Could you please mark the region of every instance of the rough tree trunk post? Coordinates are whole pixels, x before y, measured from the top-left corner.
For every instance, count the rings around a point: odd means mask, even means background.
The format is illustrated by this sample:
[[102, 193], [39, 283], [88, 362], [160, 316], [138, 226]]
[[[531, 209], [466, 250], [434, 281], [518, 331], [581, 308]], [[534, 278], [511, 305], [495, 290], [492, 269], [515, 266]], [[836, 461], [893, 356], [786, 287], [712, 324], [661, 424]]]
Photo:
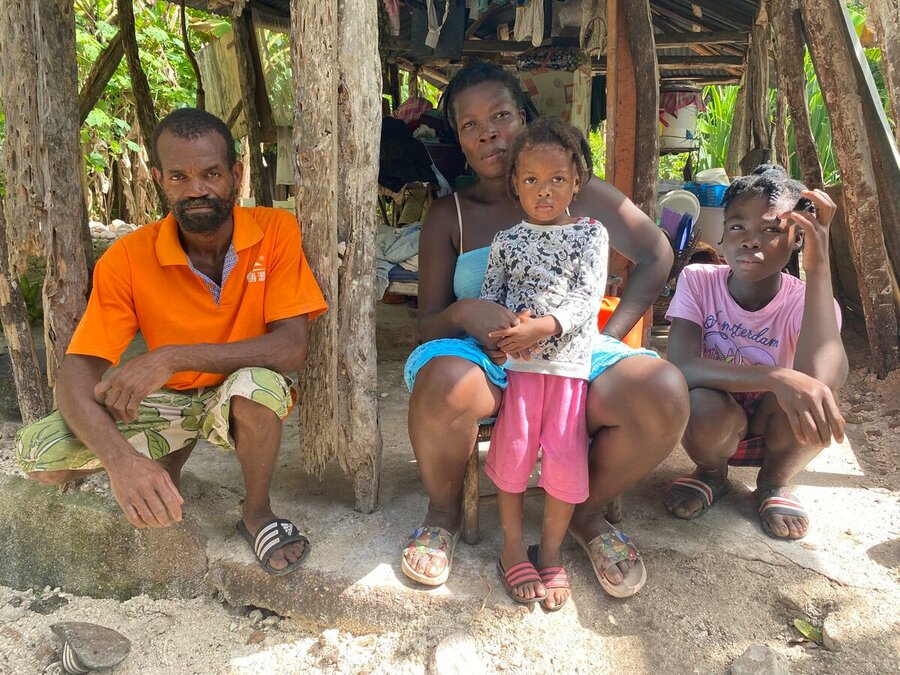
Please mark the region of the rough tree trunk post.
[[8, 347], [18, 401], [23, 423], [29, 424], [44, 415], [49, 409], [45, 383], [42, 376], [28, 319], [27, 310], [22, 292], [17, 279], [10, 269], [8, 254], [8, 244], [2, 199], [0, 199], [0, 318]]
[[790, 162], [788, 136], [788, 106], [786, 96], [782, 90], [778, 90], [775, 95], [776, 97], [776, 107], [773, 125], [774, 131], [773, 144], [773, 160], [789, 170]]
[[378, 419], [377, 378], [377, 357], [375, 341], [375, 251], [377, 182], [381, 115], [381, 75], [378, 45], [377, 5], [375, 0], [358, 3], [344, 1], [340, 3], [339, 24], [340, 83], [338, 89], [339, 121], [339, 164], [341, 168], [338, 197], [338, 241], [343, 253], [339, 276], [338, 390], [340, 427], [338, 453], [341, 466], [353, 481], [356, 509], [364, 513], [372, 512], [377, 507], [382, 453], [382, 442]]
[[253, 66], [250, 35], [250, 13], [247, 9], [242, 16], [232, 17], [232, 25], [234, 33], [235, 54], [237, 59], [243, 109], [248, 129], [247, 134], [250, 151], [250, 164], [249, 168], [252, 192], [258, 206], [272, 206], [272, 197], [264, 166], [261, 146], [260, 123], [256, 102], [257, 81]]
[[744, 85], [747, 89], [746, 114], [748, 152], [740, 157], [740, 171], [746, 175], [752, 171], [759, 164], [771, 159], [771, 128], [769, 102], [769, 73], [770, 27], [765, 5], [761, 3], [758, 15], [751, 32], [748, 64], [744, 79]]
[[311, 323], [309, 353], [300, 377], [300, 441], [305, 469], [322, 477], [326, 462], [337, 454], [338, 432], [337, 338], [338, 334], [338, 262], [337, 227], [338, 209], [337, 130], [338, 124], [337, 0], [291, 0], [291, 46], [295, 104], [293, 139], [297, 172], [297, 213], [303, 233], [303, 246], [313, 272], [330, 306], [330, 310]]
[[894, 124], [894, 135], [896, 144], [900, 149], [900, 0], [869, 0], [867, 4], [868, 10], [868, 17], [872, 20], [877, 32], [879, 44], [882, 51], [882, 68], [890, 102]]
[[[140, 63], [139, 52], [136, 37], [132, 2], [124, 0], [117, 0], [117, 8], [119, 16], [119, 29], [122, 36], [124, 49], [135, 102], [137, 117], [142, 140], [147, 153], [152, 158], [151, 141], [153, 130], [158, 122], [148, 81]], [[165, 212], [167, 205], [165, 196], [160, 186], [153, 182], [159, 199], [159, 209], [161, 213]]]
[[748, 104], [748, 68], [745, 66], [738, 93], [736, 97], [728, 148], [726, 158], [726, 171], [731, 178], [736, 177], [740, 172], [740, 160], [746, 155], [749, 148], [749, 129], [747, 108]]
[[[655, 214], [659, 156], [658, 121], [658, 70], [648, 0], [608, 0], [607, 5], [608, 48], [607, 179], [653, 218]], [[631, 263], [623, 256], [611, 250], [610, 261], [610, 273], [620, 276], [626, 283]], [[652, 309], [644, 317], [644, 343], [648, 344], [652, 321]]]
[[820, 188], [824, 186], [824, 182], [816, 144], [811, 130], [806, 87], [806, 77], [804, 65], [805, 51], [804, 33], [797, 0], [770, 0], [770, 15], [772, 24], [776, 62], [778, 90], [786, 96], [795, 137], [795, 147], [803, 183], [812, 188]]
[[7, 137], [5, 143], [7, 191], [5, 213], [9, 239], [16, 246], [12, 252], [12, 274], [17, 274], [26, 254], [35, 244], [46, 254], [46, 274], [43, 287], [43, 303], [48, 383], [53, 386], [57, 368], [86, 304], [87, 275], [81, 230], [85, 216], [79, 175], [80, 169], [74, 10], [72, 3], [65, 0], [10, 0], [0, 4], [0, 93], [6, 118]]
[[105, 89], [107, 84], [117, 68], [124, 54], [122, 35], [119, 31], [103, 50], [95, 62], [78, 95], [79, 123], [83, 124]]
[[809, 41], [810, 51], [832, 123], [833, 141], [842, 178], [847, 227], [853, 260], [858, 276], [866, 326], [876, 374], [881, 379], [898, 366], [898, 328], [896, 307], [892, 294], [893, 280], [884, 240], [875, 174], [868, 137], [850, 51], [842, 35], [843, 8], [832, 0], [800, 0], [800, 6]]

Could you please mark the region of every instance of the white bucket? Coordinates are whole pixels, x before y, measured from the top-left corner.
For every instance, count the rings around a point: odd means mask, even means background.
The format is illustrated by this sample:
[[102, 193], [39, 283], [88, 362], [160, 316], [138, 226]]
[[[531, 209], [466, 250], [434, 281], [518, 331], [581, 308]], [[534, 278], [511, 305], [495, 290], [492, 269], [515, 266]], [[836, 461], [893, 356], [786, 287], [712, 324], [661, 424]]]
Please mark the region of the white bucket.
[[678, 110], [675, 116], [665, 112], [661, 113], [661, 118], [667, 125], [660, 123], [660, 150], [672, 150], [687, 151], [699, 149], [699, 141], [697, 137], [697, 118], [698, 112], [695, 104], [691, 104]]

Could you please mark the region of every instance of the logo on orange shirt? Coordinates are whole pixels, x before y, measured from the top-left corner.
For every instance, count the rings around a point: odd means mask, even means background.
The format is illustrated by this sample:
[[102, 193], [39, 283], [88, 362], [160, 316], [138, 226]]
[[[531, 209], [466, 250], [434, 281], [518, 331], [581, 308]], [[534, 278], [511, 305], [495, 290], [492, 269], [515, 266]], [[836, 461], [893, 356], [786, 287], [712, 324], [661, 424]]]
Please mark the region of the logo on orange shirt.
[[264, 263], [265, 257], [260, 255], [258, 259], [255, 263], [252, 270], [248, 273], [247, 278], [248, 283], [264, 282], [266, 277], [266, 271]]

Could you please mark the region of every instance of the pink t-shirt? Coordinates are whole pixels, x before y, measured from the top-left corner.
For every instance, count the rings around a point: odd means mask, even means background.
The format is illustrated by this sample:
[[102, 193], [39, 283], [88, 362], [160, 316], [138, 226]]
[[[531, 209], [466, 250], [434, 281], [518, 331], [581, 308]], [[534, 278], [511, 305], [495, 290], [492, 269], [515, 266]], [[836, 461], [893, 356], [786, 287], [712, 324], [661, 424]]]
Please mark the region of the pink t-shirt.
[[[727, 265], [694, 264], [685, 267], [678, 278], [677, 288], [666, 315], [668, 319], [678, 318], [690, 321], [702, 328], [702, 357], [741, 365], [760, 365], [792, 368], [802, 321], [805, 297], [805, 282], [783, 272], [781, 288], [769, 304], [757, 311], [749, 311], [742, 308], [734, 301], [727, 287], [727, 280], [731, 270]], [[840, 308], [835, 301], [835, 310], [839, 327], [841, 322]]]

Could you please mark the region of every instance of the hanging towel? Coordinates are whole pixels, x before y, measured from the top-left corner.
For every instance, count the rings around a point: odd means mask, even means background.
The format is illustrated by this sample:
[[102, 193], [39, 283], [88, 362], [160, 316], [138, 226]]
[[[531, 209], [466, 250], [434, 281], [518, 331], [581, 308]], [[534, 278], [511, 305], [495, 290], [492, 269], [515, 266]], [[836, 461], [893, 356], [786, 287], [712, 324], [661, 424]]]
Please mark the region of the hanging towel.
[[383, 0], [385, 9], [388, 15], [391, 36], [400, 36], [400, 17], [399, 0]]
[[543, 0], [516, 0], [514, 31], [514, 40], [521, 42], [526, 41], [530, 36], [533, 46], [537, 47], [542, 44], [544, 37], [544, 26], [545, 20]]

